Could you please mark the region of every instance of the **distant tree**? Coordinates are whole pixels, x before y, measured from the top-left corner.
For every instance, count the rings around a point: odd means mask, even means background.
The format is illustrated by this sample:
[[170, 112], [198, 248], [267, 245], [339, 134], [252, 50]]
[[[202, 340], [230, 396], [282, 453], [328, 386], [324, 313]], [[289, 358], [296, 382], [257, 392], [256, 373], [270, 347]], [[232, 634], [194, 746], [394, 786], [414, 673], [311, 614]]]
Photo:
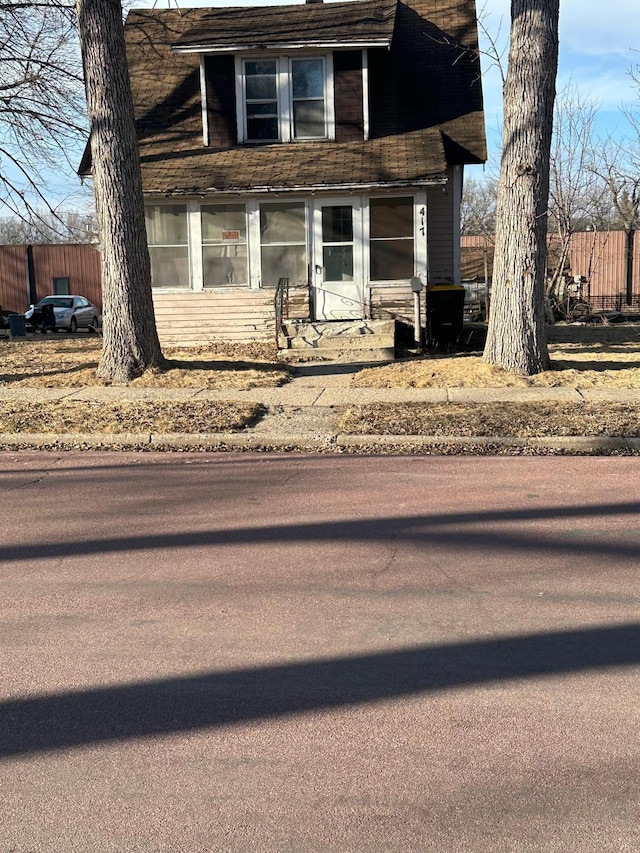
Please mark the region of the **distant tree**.
[[496, 217], [496, 241], [491, 310], [484, 360], [519, 374], [530, 375], [549, 368], [549, 363], [544, 324], [544, 287], [549, 179], [549, 163], [557, 66], [559, 0], [512, 0], [508, 69], [504, 89], [504, 119], [503, 142]]
[[120, 0], [77, 0], [76, 7], [84, 69], [91, 144], [92, 171], [103, 265], [103, 303], [104, 345], [97, 375], [112, 382], [125, 383], [150, 368], [162, 368], [165, 364], [158, 339], [152, 300], [150, 263], [145, 226], [143, 193], [133, 103], [127, 66]]
[[0, 245], [18, 244], [85, 243], [97, 241], [97, 222], [93, 213], [83, 213], [71, 211], [63, 211], [51, 212], [37, 210], [29, 215], [0, 218]]
[[594, 168], [597, 158], [598, 142], [595, 135], [595, 123], [597, 108], [594, 102], [581, 96], [574, 84], [570, 84], [558, 93], [554, 114], [554, 130], [550, 154], [549, 223], [558, 237], [557, 259], [554, 267], [548, 270], [547, 293], [552, 293], [556, 288], [566, 266], [572, 235], [578, 231], [590, 229], [604, 231], [603, 212], [607, 191], [606, 185]]
[[465, 236], [482, 236], [493, 241], [495, 233], [495, 224], [497, 189], [497, 181], [491, 178], [481, 181], [471, 178], [467, 178], [464, 183], [461, 205], [461, 234]]
[[70, 175], [76, 172], [72, 160], [78, 156], [82, 138], [86, 136], [81, 65], [72, 7], [59, 0], [0, 0], [0, 127], [0, 213], [37, 219], [42, 211], [50, 213], [56, 208], [48, 199], [46, 170], [50, 169], [59, 175], [62, 162], [68, 165]]
[[626, 238], [625, 255], [625, 294], [627, 303], [632, 304], [634, 270], [633, 265], [636, 232], [640, 226], [640, 110], [636, 108], [623, 108], [622, 112], [627, 120], [629, 131], [626, 137], [621, 141], [608, 140], [607, 144], [602, 147], [594, 170], [606, 185], [614, 214], [614, 226], [625, 231]]

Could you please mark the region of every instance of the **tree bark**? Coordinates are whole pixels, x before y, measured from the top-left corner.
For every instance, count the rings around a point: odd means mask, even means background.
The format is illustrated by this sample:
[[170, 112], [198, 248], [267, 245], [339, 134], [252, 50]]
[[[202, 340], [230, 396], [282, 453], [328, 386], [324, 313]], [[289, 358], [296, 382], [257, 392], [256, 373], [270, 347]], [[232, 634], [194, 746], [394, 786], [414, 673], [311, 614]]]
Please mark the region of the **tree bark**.
[[104, 347], [98, 370], [100, 377], [116, 383], [125, 383], [152, 367], [162, 368], [165, 364], [158, 338], [152, 302], [150, 262], [146, 236], [141, 175], [132, 96], [128, 71], [120, 0], [77, 0], [76, 9], [85, 76], [88, 115], [90, 124], [93, 177], [102, 256]]
[[504, 90], [504, 115], [503, 146], [497, 206], [495, 260], [492, 294], [492, 310], [483, 360], [522, 375], [530, 375], [548, 369], [549, 363], [544, 324], [544, 280], [546, 261], [547, 210], [549, 193], [549, 163], [557, 66], [559, 0], [512, 0], [511, 9], [512, 18], [508, 70]]

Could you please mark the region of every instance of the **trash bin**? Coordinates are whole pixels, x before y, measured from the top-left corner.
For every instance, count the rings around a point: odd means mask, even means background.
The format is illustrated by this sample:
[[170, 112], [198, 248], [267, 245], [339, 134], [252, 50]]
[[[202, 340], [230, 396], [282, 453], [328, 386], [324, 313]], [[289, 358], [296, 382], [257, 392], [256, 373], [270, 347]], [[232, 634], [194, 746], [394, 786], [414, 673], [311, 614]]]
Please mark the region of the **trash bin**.
[[26, 325], [25, 316], [18, 314], [8, 316], [8, 318], [11, 337], [22, 337], [26, 336]]
[[454, 348], [463, 331], [464, 313], [465, 289], [463, 285], [428, 285], [426, 292], [427, 344], [433, 348]]

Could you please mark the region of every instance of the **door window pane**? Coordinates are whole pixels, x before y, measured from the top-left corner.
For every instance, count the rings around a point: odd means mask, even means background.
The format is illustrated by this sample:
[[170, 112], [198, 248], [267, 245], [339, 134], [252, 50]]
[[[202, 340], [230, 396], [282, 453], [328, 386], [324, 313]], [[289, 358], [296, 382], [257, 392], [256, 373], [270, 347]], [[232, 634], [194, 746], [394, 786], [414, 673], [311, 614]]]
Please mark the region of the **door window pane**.
[[246, 209], [244, 204], [222, 204], [220, 205], [203, 205], [201, 209], [201, 219], [203, 250], [203, 274], [205, 287], [215, 287], [229, 285], [248, 285], [247, 242]]
[[344, 245], [342, 246], [324, 246], [323, 251], [324, 281], [353, 281], [353, 245]]
[[409, 280], [414, 274], [414, 246], [413, 201], [411, 197], [395, 198], [373, 199], [370, 202], [370, 277], [372, 281]]
[[353, 211], [351, 205], [342, 205], [340, 206], [324, 206], [322, 209], [322, 234], [324, 243], [335, 242], [353, 242]]
[[288, 277], [291, 284], [305, 284], [308, 278], [308, 264], [307, 260], [305, 207], [303, 202], [285, 202], [260, 205], [261, 254], [261, 279], [263, 287], [276, 287], [279, 278]]

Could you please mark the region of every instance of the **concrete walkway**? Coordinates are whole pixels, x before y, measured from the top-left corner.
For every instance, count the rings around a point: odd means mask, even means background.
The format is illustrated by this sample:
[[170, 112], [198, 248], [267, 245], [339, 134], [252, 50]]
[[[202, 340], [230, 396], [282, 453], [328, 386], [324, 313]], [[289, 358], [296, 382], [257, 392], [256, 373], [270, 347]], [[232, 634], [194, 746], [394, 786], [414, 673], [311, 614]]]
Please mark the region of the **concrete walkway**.
[[130, 447], [226, 449], [262, 448], [296, 450], [360, 450], [364, 452], [396, 448], [416, 449], [441, 445], [475, 448], [525, 448], [574, 452], [640, 452], [640, 438], [549, 437], [538, 439], [520, 439], [480, 436], [476, 438], [449, 436], [359, 435], [340, 434], [338, 427], [338, 411], [343, 406], [382, 403], [404, 403], [576, 402], [615, 402], [640, 403], [640, 389], [615, 389], [560, 387], [517, 388], [355, 388], [350, 385], [352, 376], [362, 365], [323, 364], [301, 366], [288, 384], [274, 388], [257, 387], [245, 390], [174, 389], [115, 387], [47, 388], [0, 388], [0, 401], [81, 401], [100, 400], [114, 402], [123, 400], [176, 401], [210, 400], [261, 403], [266, 409], [266, 415], [255, 424], [238, 433], [182, 434], [0, 434], [0, 447]]

